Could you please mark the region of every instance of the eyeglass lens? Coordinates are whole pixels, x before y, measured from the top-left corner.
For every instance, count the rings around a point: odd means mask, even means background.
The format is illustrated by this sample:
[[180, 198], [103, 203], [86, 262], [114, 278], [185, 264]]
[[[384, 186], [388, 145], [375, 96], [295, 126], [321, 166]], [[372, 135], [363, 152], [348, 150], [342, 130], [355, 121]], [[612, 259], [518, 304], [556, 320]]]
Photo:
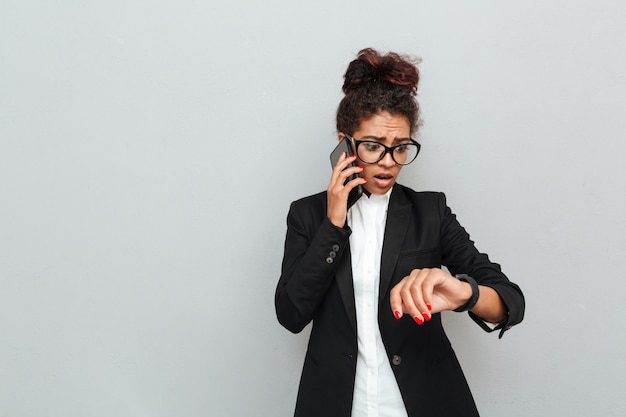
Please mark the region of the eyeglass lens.
[[359, 143], [357, 150], [357, 154], [362, 161], [366, 163], [373, 163], [377, 162], [384, 157], [384, 155], [388, 149], [393, 149], [392, 157], [395, 162], [401, 165], [407, 164], [413, 161], [417, 155], [418, 151], [418, 146], [412, 143], [409, 143], [397, 145], [391, 148], [387, 148], [378, 142], [370, 141], [364, 141]]

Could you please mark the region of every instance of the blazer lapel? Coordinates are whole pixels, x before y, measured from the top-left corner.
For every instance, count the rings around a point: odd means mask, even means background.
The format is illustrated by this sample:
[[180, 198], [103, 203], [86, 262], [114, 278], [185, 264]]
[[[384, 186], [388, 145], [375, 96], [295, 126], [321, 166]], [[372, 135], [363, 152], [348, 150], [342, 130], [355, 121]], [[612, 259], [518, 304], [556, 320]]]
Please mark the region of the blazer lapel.
[[379, 306], [384, 298], [391, 282], [393, 272], [397, 263], [400, 251], [403, 245], [407, 231], [407, 224], [410, 218], [412, 208], [412, 204], [406, 196], [401, 187], [395, 186], [391, 194], [388, 209], [382, 250], [380, 276], [379, 299]]
[[350, 322], [356, 334], [356, 317], [355, 300], [351, 262], [351, 255], [349, 243], [348, 245], [344, 250], [341, 260], [335, 275], [337, 284]]

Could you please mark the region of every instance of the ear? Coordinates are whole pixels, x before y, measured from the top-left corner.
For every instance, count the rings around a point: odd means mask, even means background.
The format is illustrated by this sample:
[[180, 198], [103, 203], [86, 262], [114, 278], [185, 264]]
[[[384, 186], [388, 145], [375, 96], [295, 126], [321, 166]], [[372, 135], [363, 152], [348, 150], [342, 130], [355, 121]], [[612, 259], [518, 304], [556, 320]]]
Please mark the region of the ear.
[[340, 142], [344, 139], [345, 135], [344, 133], [340, 132], [338, 134], [338, 142]]

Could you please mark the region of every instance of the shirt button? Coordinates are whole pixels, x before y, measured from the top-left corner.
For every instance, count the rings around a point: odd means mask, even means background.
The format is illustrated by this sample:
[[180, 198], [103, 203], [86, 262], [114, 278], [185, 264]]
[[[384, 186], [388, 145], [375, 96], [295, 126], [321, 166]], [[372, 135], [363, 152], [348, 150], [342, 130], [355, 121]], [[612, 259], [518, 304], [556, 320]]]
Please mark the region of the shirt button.
[[402, 360], [401, 356], [397, 355], [394, 355], [392, 358], [392, 364], [396, 366], [400, 365], [402, 361]]

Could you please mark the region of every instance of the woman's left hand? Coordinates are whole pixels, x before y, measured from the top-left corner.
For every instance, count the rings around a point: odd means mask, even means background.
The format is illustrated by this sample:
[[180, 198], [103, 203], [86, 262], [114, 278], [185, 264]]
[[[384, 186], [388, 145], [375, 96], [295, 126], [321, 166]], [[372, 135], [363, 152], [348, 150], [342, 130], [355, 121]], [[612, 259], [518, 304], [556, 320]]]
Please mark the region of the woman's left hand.
[[432, 269], [415, 269], [391, 290], [390, 297], [391, 307], [395, 317], [399, 319], [404, 314], [410, 314], [419, 325], [431, 319], [432, 314], [446, 310], [453, 310], [465, 304], [470, 298], [473, 292], [470, 285], [453, 277], [439, 268]]

